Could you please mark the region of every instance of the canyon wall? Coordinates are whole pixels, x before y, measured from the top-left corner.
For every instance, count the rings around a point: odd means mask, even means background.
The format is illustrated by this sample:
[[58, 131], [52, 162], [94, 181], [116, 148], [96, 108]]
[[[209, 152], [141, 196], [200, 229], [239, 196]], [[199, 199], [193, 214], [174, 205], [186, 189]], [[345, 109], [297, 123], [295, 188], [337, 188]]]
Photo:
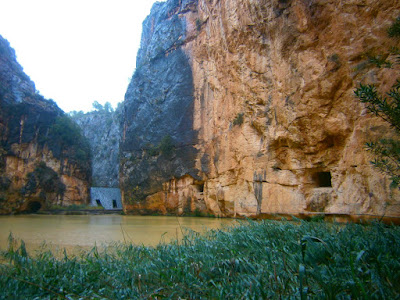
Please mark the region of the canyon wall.
[[97, 187], [102, 187], [115, 188], [119, 187], [119, 147], [120, 135], [119, 128], [119, 111], [109, 111], [104, 109], [100, 111], [96, 110], [87, 113], [79, 112], [71, 115], [71, 118], [78, 124], [81, 129], [83, 134], [89, 142], [90, 146], [92, 162], [92, 186]]
[[309, 0], [170, 0], [163, 3], [156, 3], [143, 25], [142, 41], [137, 60], [137, 67], [125, 97], [121, 141], [120, 180], [125, 211], [133, 213], [182, 213], [199, 211], [224, 216], [252, 216], [266, 214], [294, 214], [313, 213], [400, 216], [400, 197], [398, 189], [390, 189], [390, 180], [371, 166], [372, 157], [364, 148], [365, 143], [390, 133], [390, 128], [379, 119], [367, 113], [365, 107], [353, 94], [358, 83], [376, 83], [386, 92], [399, 76], [399, 69], [379, 70], [368, 64], [368, 57], [392, 46], [399, 46], [399, 40], [387, 38], [387, 29], [400, 14], [400, 2], [393, 0], [359, 0], [343, 1]]
[[15, 52], [10, 46], [7, 40], [0, 36], [0, 199], [0, 214], [5, 214], [26, 211], [35, 211], [41, 208], [48, 208], [55, 205], [84, 204], [89, 202], [89, 191], [91, 175], [90, 170], [90, 156], [88, 143], [81, 134], [79, 128], [59, 109], [54, 101], [44, 99], [36, 90], [34, 84], [26, 74], [16, 60]]

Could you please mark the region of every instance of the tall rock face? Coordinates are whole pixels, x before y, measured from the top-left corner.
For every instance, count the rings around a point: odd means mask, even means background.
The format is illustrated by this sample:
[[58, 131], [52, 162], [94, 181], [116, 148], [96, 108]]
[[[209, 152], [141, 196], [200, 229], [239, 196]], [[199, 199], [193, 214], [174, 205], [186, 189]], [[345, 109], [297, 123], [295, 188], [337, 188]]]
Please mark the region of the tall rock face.
[[88, 113], [78, 113], [72, 116], [72, 119], [78, 124], [87, 140], [89, 141], [91, 151], [92, 163], [92, 186], [99, 187], [115, 188], [119, 187], [119, 145], [120, 137], [118, 111], [110, 111], [104, 110], [100, 111], [96, 110]]
[[[183, 51], [182, 46], [186, 39], [186, 19], [178, 16], [176, 3], [170, 1], [165, 3], [156, 3], [152, 10], [152, 14], [144, 21], [142, 39], [137, 61], [137, 67], [127, 91], [124, 104], [124, 115], [122, 127], [121, 160], [120, 172], [122, 195], [126, 209], [142, 213], [158, 211], [167, 212], [174, 212], [179, 208], [176, 203], [165, 204], [165, 197], [163, 192], [163, 184], [173, 178], [181, 178], [188, 175], [192, 178], [201, 179], [200, 175], [195, 167], [197, 136], [197, 132], [193, 129], [194, 89], [192, 74], [189, 58]], [[154, 195], [151, 201], [145, 200], [148, 195]]]
[[47, 100], [37, 93], [34, 83], [30, 79], [23, 71], [22, 67], [17, 63], [15, 53], [6, 40], [0, 36], [0, 177], [0, 214], [27, 211], [33, 211], [55, 205], [64, 205], [88, 203], [89, 199], [90, 174], [90, 156], [87, 142], [82, 136], [78, 128], [57, 106], [52, 100]]
[[[391, 133], [389, 127], [379, 119], [367, 113], [365, 107], [353, 94], [358, 83], [378, 83], [386, 92], [399, 74], [399, 70], [378, 70], [368, 64], [368, 57], [392, 46], [399, 46], [399, 41], [387, 38], [387, 29], [400, 13], [400, 2], [393, 0], [315, 1], [297, 0], [190, 0], [186, 1], [170, 0], [155, 5], [143, 25], [142, 45], [138, 55], [138, 67], [126, 94], [122, 143], [121, 177], [123, 200], [128, 211], [137, 212], [151, 211], [184, 213], [196, 209], [223, 216], [254, 215], [279, 213], [292, 214], [310, 213], [400, 215], [400, 197], [398, 189], [389, 189], [390, 180], [371, 166], [372, 157], [364, 148], [364, 143]], [[153, 149], [168, 135], [174, 150], [169, 157]]]

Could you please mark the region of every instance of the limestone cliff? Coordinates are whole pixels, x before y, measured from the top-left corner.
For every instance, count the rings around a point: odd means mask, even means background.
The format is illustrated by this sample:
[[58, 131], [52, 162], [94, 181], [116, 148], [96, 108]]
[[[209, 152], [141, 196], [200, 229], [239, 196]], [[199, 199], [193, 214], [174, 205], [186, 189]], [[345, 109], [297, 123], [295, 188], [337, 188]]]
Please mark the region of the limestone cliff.
[[91, 151], [92, 163], [92, 186], [99, 187], [104, 187], [115, 188], [119, 187], [119, 140], [120, 140], [118, 111], [95, 110], [87, 113], [77, 113], [72, 115], [72, 119], [79, 125], [82, 130], [83, 134], [89, 142]]
[[[169, 1], [165, 3], [156, 3], [152, 9], [152, 13], [143, 24], [143, 32], [141, 46], [137, 58], [137, 67], [127, 91], [124, 104], [124, 119], [122, 131], [122, 142], [120, 147], [121, 159], [120, 174], [121, 186], [125, 207], [142, 213], [160, 210], [164, 213], [177, 211], [179, 206], [175, 203], [164, 205], [165, 199], [164, 193], [156, 194], [163, 190], [163, 184], [173, 178], [181, 178], [185, 176], [201, 179], [195, 167], [197, 134], [193, 129], [193, 111], [194, 107], [192, 70], [187, 56], [181, 47], [186, 38], [186, 20], [175, 14], [176, 4]], [[150, 201], [143, 201], [147, 195], [158, 194]]]
[[18, 63], [14, 51], [6, 40], [0, 36], [0, 179], [0, 214], [33, 210], [54, 205], [66, 205], [87, 203], [89, 199], [90, 167], [90, 159], [87, 141], [83, 138], [78, 128], [57, 106], [54, 101], [45, 99], [37, 93], [34, 84], [26, 74]]
[[[368, 114], [353, 92], [359, 82], [383, 83], [383, 90], [387, 89], [399, 74], [398, 70], [376, 70], [367, 64], [368, 56], [400, 42], [388, 38], [386, 30], [400, 13], [400, 2], [393, 0], [356, 0], [346, 1], [300, 0], [171, 0], [155, 4], [143, 26], [142, 44], [137, 59], [137, 68], [126, 94], [121, 152], [121, 173], [122, 197], [128, 211], [139, 212], [152, 211], [181, 213], [198, 209], [218, 215], [229, 216], [281, 213], [294, 214], [312, 212], [400, 216], [400, 192], [389, 188], [390, 180], [370, 166], [371, 155], [363, 149], [366, 141], [374, 140], [389, 132], [389, 128], [378, 119]], [[168, 155], [159, 150], [166, 135], [172, 148]]]

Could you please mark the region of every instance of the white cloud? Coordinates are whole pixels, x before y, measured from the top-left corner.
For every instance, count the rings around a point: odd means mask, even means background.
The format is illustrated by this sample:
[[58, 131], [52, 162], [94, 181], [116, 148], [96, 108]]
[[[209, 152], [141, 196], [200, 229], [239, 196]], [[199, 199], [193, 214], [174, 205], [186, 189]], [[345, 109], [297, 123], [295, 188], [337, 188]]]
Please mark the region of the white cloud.
[[54, 99], [64, 111], [79, 110], [90, 111], [92, 102], [96, 100], [101, 103], [108, 101], [114, 105], [122, 101], [128, 84], [128, 79], [134, 71], [136, 55], [140, 44], [142, 22], [149, 13], [152, 4], [157, 1], [119, 0], [67, 0], [0, 0], [0, 34], [9, 41], [11, 45], [16, 51], [17, 59], [43, 96]]

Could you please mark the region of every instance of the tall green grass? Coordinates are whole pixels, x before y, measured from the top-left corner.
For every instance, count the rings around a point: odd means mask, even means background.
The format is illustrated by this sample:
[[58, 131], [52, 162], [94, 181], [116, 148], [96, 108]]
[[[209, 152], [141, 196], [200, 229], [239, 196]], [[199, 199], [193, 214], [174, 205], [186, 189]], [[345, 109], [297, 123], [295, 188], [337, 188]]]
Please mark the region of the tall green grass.
[[229, 228], [224, 231], [211, 231], [203, 235], [188, 231], [183, 240], [168, 244], [161, 244], [156, 247], [135, 246], [128, 244], [115, 244], [103, 251], [96, 248], [75, 257], [56, 258], [51, 252], [42, 251], [33, 257], [28, 255], [22, 242], [17, 249], [11, 239], [9, 249], [2, 254], [0, 270], [0, 298], [5, 299], [184, 299], [372, 299], [400, 299], [400, 228], [376, 224], [365, 226], [353, 224], [339, 225], [324, 223], [261, 221], [248, 221], [239, 226]]

